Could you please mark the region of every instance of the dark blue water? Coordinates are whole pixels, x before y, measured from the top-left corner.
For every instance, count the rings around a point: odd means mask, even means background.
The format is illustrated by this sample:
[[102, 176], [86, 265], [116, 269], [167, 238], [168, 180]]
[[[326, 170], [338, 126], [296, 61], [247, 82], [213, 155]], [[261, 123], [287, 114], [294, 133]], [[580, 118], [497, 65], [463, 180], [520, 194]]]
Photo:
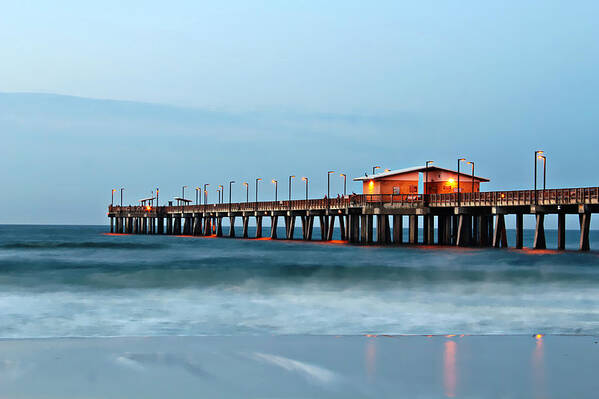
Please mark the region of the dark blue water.
[[[0, 226], [0, 337], [193, 335], [286, 334], [352, 334], [375, 333], [408, 334], [459, 333], [564, 333], [599, 334], [599, 253], [591, 253], [515, 250], [397, 247], [370, 247], [300, 242], [156, 236], [106, 236], [107, 227], [73, 226]], [[568, 231], [568, 247], [576, 247], [577, 233]], [[591, 247], [599, 249], [599, 232], [591, 232]], [[555, 232], [548, 232], [548, 245], [554, 245]], [[531, 242], [532, 232], [527, 231], [525, 240]]]

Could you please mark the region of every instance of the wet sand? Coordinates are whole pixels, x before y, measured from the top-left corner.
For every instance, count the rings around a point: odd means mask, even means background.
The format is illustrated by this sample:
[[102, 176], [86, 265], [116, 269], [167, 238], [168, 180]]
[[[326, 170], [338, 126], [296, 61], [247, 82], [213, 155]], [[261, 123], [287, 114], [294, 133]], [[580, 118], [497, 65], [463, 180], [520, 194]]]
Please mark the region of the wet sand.
[[596, 398], [598, 393], [599, 338], [586, 336], [269, 336], [228, 336], [224, 337], [175, 337], [0, 340], [0, 397], [5, 398], [258, 398], [488, 398]]

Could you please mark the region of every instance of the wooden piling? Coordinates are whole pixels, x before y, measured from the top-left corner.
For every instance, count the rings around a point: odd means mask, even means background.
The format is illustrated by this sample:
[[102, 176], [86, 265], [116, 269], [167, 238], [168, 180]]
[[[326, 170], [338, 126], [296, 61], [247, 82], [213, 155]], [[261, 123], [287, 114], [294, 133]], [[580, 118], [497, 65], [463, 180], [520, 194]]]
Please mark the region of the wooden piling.
[[415, 215], [409, 215], [409, 243], [413, 245], [418, 243], [418, 216], [414, 214]]
[[523, 247], [523, 214], [521, 213], [517, 213], [516, 216], [516, 239], [515, 248], [518, 249], [522, 249]]
[[236, 217], [234, 215], [230, 215], [232, 216], [229, 216], [230, 223], [229, 230], [229, 238], [235, 238], [235, 221]]
[[246, 240], [249, 236], [248, 231], [249, 220], [249, 216], [244, 215], [242, 218], [243, 225], [242, 230], [242, 238], [246, 238]]
[[585, 213], [579, 214], [580, 232], [580, 238], [579, 247], [580, 251], [590, 251], [590, 237], [589, 239], [590, 229], [591, 213]]
[[262, 238], [262, 216], [256, 216], [256, 231], [255, 238]]
[[558, 234], [557, 240], [558, 238], [557, 249], [560, 250], [565, 250], [566, 227], [566, 217], [565, 213], [558, 213], [558, 230], [557, 234]]
[[540, 213], [536, 213], [536, 223], [535, 234], [534, 238], [533, 249], [546, 249], [546, 244], [544, 226], [544, 214]]
[[403, 242], [403, 215], [393, 215], [393, 243], [396, 244], [402, 244]]
[[495, 220], [495, 227], [493, 237], [493, 247], [498, 248], [502, 247], [503, 248], [507, 248], [508, 246], [507, 236], [505, 226], [505, 218], [503, 214], [496, 214]]
[[278, 220], [278, 216], [273, 214], [272, 216], [271, 214], [271, 229], [270, 238], [273, 239], [278, 239], [277, 234]]

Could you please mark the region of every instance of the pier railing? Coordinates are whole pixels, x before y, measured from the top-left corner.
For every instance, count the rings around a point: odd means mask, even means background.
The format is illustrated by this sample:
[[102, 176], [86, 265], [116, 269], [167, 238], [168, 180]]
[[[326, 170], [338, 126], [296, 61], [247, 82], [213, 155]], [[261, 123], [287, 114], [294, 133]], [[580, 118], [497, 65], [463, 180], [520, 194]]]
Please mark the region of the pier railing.
[[[460, 193], [459, 206], [499, 206], [556, 205], [595, 204], [599, 204], [599, 187], [590, 187], [588, 188], [572, 188], [560, 189], [534, 190], [503, 191], [489, 192]], [[430, 194], [427, 201], [429, 206], [448, 206], [453, 207], [458, 206], [458, 193], [450, 194]]]
[[[245, 202], [196, 205], [162, 206], [157, 208], [164, 213], [240, 212], [296, 211], [338, 209], [384, 206], [414, 208], [426, 206], [435, 207], [455, 207], [459, 205], [464, 207], [491, 206], [561, 205], [590, 204], [599, 204], [599, 187], [577, 188], [538, 190], [500, 191], [490, 192], [460, 193], [459, 203], [457, 193], [445, 194], [357, 194], [335, 198], [312, 199], [306, 200]], [[109, 212], [143, 213], [150, 212], [156, 212], [156, 208], [141, 206], [114, 207], [110, 206]]]

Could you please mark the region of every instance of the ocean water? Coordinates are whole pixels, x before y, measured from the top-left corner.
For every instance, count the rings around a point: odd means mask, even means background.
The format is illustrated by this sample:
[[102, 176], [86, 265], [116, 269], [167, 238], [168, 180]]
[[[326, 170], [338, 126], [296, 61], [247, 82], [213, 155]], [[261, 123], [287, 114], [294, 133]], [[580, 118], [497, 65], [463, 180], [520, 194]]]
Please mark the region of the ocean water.
[[[280, 241], [158, 236], [108, 235], [106, 226], [6, 226], [0, 226], [0, 338], [126, 336], [312, 334], [523, 334], [539, 333], [599, 335], [599, 253], [514, 250], [413, 247], [385, 247]], [[568, 248], [576, 247], [577, 232], [568, 230]], [[599, 231], [591, 232], [591, 248], [599, 249]], [[548, 246], [554, 246], [555, 232], [548, 231]], [[529, 244], [533, 233], [527, 230], [525, 240]]]

